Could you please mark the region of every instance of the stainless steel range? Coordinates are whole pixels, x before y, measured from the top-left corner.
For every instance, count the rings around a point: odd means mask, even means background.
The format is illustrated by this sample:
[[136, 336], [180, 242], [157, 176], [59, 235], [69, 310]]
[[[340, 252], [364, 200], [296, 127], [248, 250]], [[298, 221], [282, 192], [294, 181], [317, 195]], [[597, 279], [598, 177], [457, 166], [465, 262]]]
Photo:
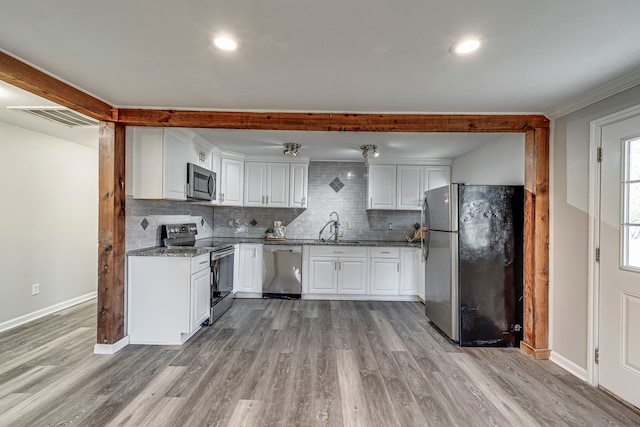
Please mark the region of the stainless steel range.
[[209, 321], [204, 324], [211, 324], [216, 320], [227, 310], [232, 306], [233, 300], [233, 284], [234, 256], [235, 250], [234, 246], [230, 244], [223, 244], [215, 243], [213, 238], [196, 239], [197, 231], [197, 227], [195, 223], [162, 225], [162, 241], [163, 245], [170, 248], [191, 247], [197, 247], [211, 250], [211, 256], [210, 260], [211, 270], [210, 280], [211, 288], [211, 313]]

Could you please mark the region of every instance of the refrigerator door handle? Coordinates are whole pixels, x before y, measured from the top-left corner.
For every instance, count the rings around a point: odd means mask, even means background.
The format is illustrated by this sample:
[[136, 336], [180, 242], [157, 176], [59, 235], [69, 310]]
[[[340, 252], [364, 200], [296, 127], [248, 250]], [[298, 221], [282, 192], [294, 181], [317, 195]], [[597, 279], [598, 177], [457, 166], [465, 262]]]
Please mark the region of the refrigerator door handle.
[[421, 222], [420, 237], [422, 257], [425, 263], [427, 259], [429, 254], [429, 247], [427, 239], [428, 239], [429, 233], [428, 229], [426, 227], [426, 215], [428, 211], [428, 207], [426, 195], [425, 195], [422, 202], [421, 207]]

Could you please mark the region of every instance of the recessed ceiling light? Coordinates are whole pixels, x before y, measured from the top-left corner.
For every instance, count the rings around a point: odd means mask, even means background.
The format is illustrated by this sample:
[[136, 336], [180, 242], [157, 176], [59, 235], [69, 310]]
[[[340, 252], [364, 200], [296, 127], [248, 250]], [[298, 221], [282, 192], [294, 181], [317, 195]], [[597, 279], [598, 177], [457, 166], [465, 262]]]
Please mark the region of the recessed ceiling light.
[[452, 55], [459, 56], [464, 56], [472, 53], [479, 49], [481, 45], [481, 41], [477, 38], [466, 38], [468, 39], [463, 39], [456, 42], [450, 47], [449, 51]]
[[214, 42], [215, 46], [222, 50], [229, 51], [233, 51], [237, 49], [237, 42], [231, 38], [226, 36], [219, 36], [214, 39]]

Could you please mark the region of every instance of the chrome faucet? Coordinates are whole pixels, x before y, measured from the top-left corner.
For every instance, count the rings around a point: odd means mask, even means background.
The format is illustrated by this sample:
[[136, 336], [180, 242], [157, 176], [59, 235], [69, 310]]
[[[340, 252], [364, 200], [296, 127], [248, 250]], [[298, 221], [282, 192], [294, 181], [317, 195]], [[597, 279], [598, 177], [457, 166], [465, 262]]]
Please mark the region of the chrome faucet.
[[[326, 241], [331, 241], [332, 237], [335, 242], [338, 242], [339, 234], [339, 227], [340, 225], [339, 220], [339, 216], [337, 212], [334, 211], [330, 213], [330, 219], [322, 228], [319, 233], [318, 241], [325, 241], [322, 237], [322, 234], [326, 228], [326, 227], [331, 225], [330, 232], [332, 233]], [[333, 215], [336, 215], [334, 220]]]

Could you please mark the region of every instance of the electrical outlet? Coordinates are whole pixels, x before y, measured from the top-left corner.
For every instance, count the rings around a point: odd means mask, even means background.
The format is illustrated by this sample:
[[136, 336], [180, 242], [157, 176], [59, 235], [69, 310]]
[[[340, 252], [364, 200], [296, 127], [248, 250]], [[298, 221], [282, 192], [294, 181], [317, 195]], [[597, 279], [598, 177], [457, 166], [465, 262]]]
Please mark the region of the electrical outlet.
[[392, 230], [393, 229], [393, 225], [392, 223], [388, 223], [388, 230]]
[[38, 283], [34, 283], [36, 284], [32, 284], [32, 295], [36, 295], [39, 294], [40, 290], [40, 284]]
[[229, 227], [233, 227], [234, 223], [234, 222], [233, 220], [229, 220], [228, 223]]
[[352, 222], [347, 222], [347, 230], [352, 230]]

